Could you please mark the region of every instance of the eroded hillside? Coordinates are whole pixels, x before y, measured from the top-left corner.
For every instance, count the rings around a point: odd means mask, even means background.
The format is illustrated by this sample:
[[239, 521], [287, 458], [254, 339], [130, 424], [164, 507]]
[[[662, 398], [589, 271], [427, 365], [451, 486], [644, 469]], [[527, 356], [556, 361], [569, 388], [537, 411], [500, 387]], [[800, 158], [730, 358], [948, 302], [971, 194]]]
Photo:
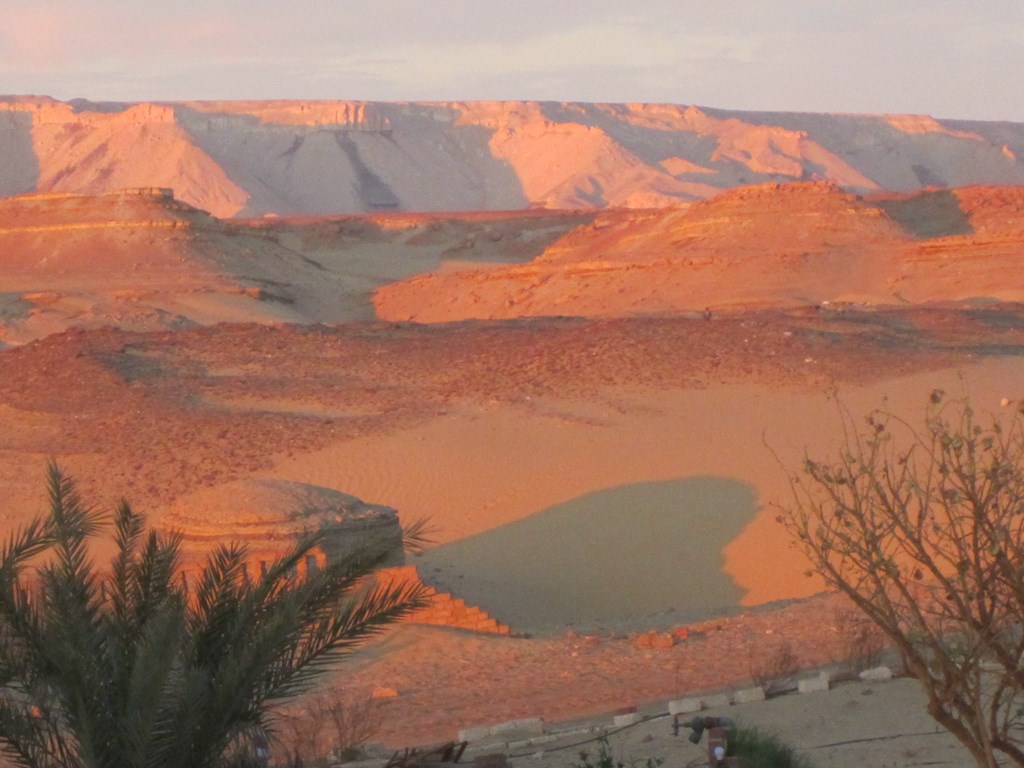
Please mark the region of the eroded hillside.
[[571, 231], [528, 265], [443, 271], [380, 287], [374, 301], [382, 319], [442, 322], [471, 318], [490, 319], [545, 315], [630, 316], [846, 303], [897, 305], [958, 301], [1022, 301], [1024, 290], [1020, 268], [1024, 242], [1024, 188], [974, 188], [861, 198], [824, 182], [737, 188], [691, 206], [640, 212], [620, 210], [603, 212], [591, 223]]
[[0, 98], [0, 143], [5, 161], [0, 170], [0, 194], [39, 192], [102, 193], [125, 187], [152, 186], [171, 188], [177, 198], [221, 217], [240, 216], [351, 213], [385, 210], [450, 211], [549, 208], [655, 207], [710, 197], [727, 188], [757, 183], [826, 180], [855, 192], [992, 184], [1024, 184], [1024, 125], [941, 121], [925, 116], [862, 116], [732, 112], [683, 105], [528, 102], [395, 103], [328, 101], [189, 102], [149, 104], [67, 102], [28, 96]]
[[0, 344], [19, 344], [70, 328], [93, 328], [110, 325], [133, 330], [178, 329], [227, 321], [325, 323], [375, 319], [371, 296], [379, 285], [438, 268], [442, 261], [496, 263], [529, 261], [555, 240], [591, 216], [534, 211], [436, 216], [391, 213], [368, 218], [336, 217], [331, 219], [222, 221], [175, 199], [170, 190], [146, 188], [89, 196], [54, 193], [0, 198]]

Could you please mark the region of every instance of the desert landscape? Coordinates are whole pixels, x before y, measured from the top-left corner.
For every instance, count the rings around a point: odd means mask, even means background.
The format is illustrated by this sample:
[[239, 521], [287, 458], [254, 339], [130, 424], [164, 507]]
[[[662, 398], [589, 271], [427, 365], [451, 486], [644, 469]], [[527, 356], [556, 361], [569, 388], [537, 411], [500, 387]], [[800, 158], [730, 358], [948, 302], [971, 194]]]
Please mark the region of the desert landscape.
[[[843, 603], [811, 575], [775, 518], [789, 497], [787, 471], [838, 446], [841, 406], [858, 415], [881, 405], [913, 419], [935, 388], [969, 396], [978, 409], [996, 413], [1024, 397], [1024, 279], [1019, 264], [1024, 242], [1024, 125], [898, 116], [737, 113], [691, 106], [556, 103], [190, 102], [126, 104], [4, 96], [0, 108], [0, 444], [5, 530], [43, 510], [46, 458], [56, 457], [95, 503], [108, 508], [125, 496], [156, 525], [183, 530], [197, 558], [210, 542], [242, 530], [268, 552], [293, 535], [285, 491], [395, 509], [403, 523], [429, 518], [434, 541], [396, 571], [431, 587], [448, 613], [422, 614], [350, 660], [329, 684], [379, 698], [388, 715], [374, 739], [393, 749], [453, 739], [462, 728], [540, 717], [550, 724], [597, 722], [626, 707], [659, 714], [664, 702], [711, 691], [750, 687], [753, 662], [789, 644], [808, 671], [844, 662]], [[906, 714], [895, 733], [933, 730], [907, 680], [827, 693], [833, 713], [796, 696], [728, 710], [777, 728], [802, 749], [846, 741]], [[944, 735], [886, 753], [842, 746], [812, 750], [818, 766], [964, 764]], [[701, 756], [663, 720], [629, 734], [630, 760], [661, 754], [670, 765]], [[842, 724], [851, 710], [889, 715]], [[552, 765], [571, 764], [570, 750], [544, 757]]]

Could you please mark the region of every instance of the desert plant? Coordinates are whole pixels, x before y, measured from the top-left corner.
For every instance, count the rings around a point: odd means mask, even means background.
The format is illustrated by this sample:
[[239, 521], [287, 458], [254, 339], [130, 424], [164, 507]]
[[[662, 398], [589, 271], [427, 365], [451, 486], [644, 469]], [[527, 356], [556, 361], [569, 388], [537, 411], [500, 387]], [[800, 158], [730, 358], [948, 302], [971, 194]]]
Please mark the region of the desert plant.
[[[579, 761], [573, 764], [574, 768], [636, 768], [639, 762], [635, 761], [628, 764], [616, 758], [611, 749], [607, 736], [602, 736], [597, 739], [598, 749], [597, 754], [592, 756], [587, 750], [578, 752]], [[659, 768], [664, 761], [659, 758], [648, 758], [643, 764], [644, 768]]]
[[768, 695], [777, 692], [788, 683], [792, 682], [800, 669], [799, 659], [788, 641], [783, 640], [769, 650], [761, 646], [752, 648], [749, 663], [749, 669], [752, 680], [758, 686]]
[[741, 757], [743, 768], [811, 768], [812, 764], [805, 756], [798, 754], [794, 748], [783, 741], [775, 733], [740, 724], [729, 738], [729, 754]]
[[846, 672], [851, 675], [856, 675], [865, 670], [878, 666], [881, 662], [883, 653], [887, 644], [886, 636], [878, 626], [862, 613], [852, 608], [840, 608], [835, 611], [834, 620], [840, 643], [838, 661], [842, 662]]
[[101, 528], [103, 515], [83, 504], [72, 481], [52, 462], [48, 472], [50, 512], [11, 534], [0, 552], [0, 741], [14, 763], [36, 767], [149, 766], [199, 768], [243, 762], [272, 726], [272, 706], [302, 692], [330, 665], [419, 603], [419, 589], [408, 586], [369, 587], [365, 580], [386, 553], [375, 545], [299, 579], [295, 568], [321, 540], [315, 534], [299, 542], [255, 581], [248, 576], [244, 546], [221, 545], [209, 557], [200, 577], [187, 584], [178, 575], [180, 535], [146, 532], [143, 518], [122, 501], [114, 516], [115, 555], [108, 573], [96, 569], [87, 546]]
[[1021, 729], [1024, 725], [1024, 631], [1024, 408], [981, 422], [965, 400], [949, 401], [937, 390], [930, 398], [921, 427], [884, 411], [870, 414], [861, 428], [847, 412], [840, 408], [845, 440], [837, 455], [826, 461], [806, 459], [801, 472], [791, 475], [793, 500], [779, 515], [816, 571], [851, 600], [855, 607], [882, 630], [900, 656], [904, 669], [922, 683], [929, 713], [969, 750], [978, 766], [995, 768], [1001, 754], [1017, 765], [1024, 765]]
[[343, 761], [358, 759], [362, 753], [360, 748], [379, 731], [385, 716], [385, 702], [364, 693], [360, 694], [341, 687], [306, 695], [285, 711], [281, 712], [279, 718], [284, 737], [278, 741], [286, 742], [293, 760], [298, 757], [304, 763], [309, 763], [316, 758], [330, 756]]

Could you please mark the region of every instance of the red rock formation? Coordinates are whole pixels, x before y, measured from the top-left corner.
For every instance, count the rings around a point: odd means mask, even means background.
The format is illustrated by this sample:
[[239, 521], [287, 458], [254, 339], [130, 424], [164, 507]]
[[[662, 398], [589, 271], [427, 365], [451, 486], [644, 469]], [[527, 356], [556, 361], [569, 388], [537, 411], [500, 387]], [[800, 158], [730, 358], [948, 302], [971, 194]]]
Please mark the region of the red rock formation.
[[0, 98], [0, 144], [6, 159], [0, 170], [0, 193], [43, 191], [100, 192], [128, 186], [171, 187], [178, 198], [218, 215], [319, 214], [399, 209], [430, 211], [521, 209], [534, 204], [551, 208], [652, 207], [709, 197], [724, 188], [775, 181], [827, 180], [854, 191], [918, 189], [927, 185], [1024, 184], [1024, 168], [1017, 159], [1024, 146], [1024, 127], [1010, 124], [948, 123], [925, 116], [860, 116], [730, 112], [684, 105], [527, 102], [388, 103], [353, 101], [228, 101], [126, 104], [64, 103], [41, 97]]
[[391, 123], [375, 104], [367, 102], [270, 100], [246, 101], [192, 101], [182, 103], [192, 110], [213, 115], [230, 115], [253, 116], [265, 125], [324, 127], [334, 127], [346, 129], [388, 133], [391, 129]]
[[[315, 532], [325, 533], [323, 543], [298, 566], [299, 575], [366, 547], [391, 548], [390, 564], [377, 572], [375, 578], [381, 585], [409, 583], [423, 584], [416, 567], [402, 565], [401, 528], [397, 511], [382, 505], [370, 504], [332, 489], [301, 483], [259, 478], [251, 478], [199, 490], [175, 502], [160, 518], [160, 528], [182, 532], [184, 572], [189, 579], [215, 546], [232, 542], [244, 544], [248, 551], [251, 575], [255, 577], [302, 536]], [[509, 627], [499, 623], [485, 612], [450, 594], [426, 586], [427, 605], [410, 616], [408, 622], [452, 627], [486, 633], [509, 634]]]
[[426, 275], [380, 288], [374, 300], [381, 318], [424, 322], [548, 315], [624, 316], [763, 306], [801, 306], [838, 302], [896, 304], [985, 298], [1018, 301], [1024, 298], [1018, 256], [1024, 236], [1024, 192], [1019, 188], [974, 188], [863, 200], [827, 182], [741, 187], [695, 204], [652, 212], [609, 211], [564, 236], [528, 265]]
[[232, 216], [244, 207], [248, 197], [208, 155], [198, 148], [178, 123], [173, 107], [143, 103], [113, 112], [75, 111], [70, 105], [50, 100], [0, 102], [0, 107], [32, 115], [32, 144], [38, 168], [35, 190], [42, 192], [101, 193], [128, 187], [172, 187], [177, 197], [220, 216]]
[[183, 555], [186, 563], [201, 563], [216, 544], [234, 541], [246, 545], [254, 573], [282, 555], [298, 538], [315, 532], [323, 532], [326, 537], [306, 567], [321, 567], [328, 561], [347, 556], [367, 546], [390, 548], [400, 563], [401, 557], [401, 529], [396, 509], [368, 503], [332, 489], [307, 484], [260, 478], [250, 479], [200, 489], [179, 500], [163, 513], [159, 521], [161, 528], [179, 531], [183, 536]]

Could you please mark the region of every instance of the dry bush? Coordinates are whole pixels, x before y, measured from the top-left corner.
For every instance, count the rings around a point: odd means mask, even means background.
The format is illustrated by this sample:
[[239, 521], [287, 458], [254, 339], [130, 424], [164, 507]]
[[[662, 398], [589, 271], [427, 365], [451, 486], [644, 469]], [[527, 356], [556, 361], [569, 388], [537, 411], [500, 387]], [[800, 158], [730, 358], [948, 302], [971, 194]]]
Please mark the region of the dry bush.
[[280, 733], [278, 744], [288, 756], [288, 762], [295, 764], [299, 758], [303, 764], [311, 764], [319, 758], [329, 757], [342, 761], [357, 759], [362, 755], [361, 748], [378, 733], [385, 716], [385, 702], [364, 693], [359, 694], [343, 690], [334, 690], [306, 696], [300, 703], [279, 715]]
[[885, 635], [877, 625], [861, 612], [851, 607], [837, 609], [834, 617], [836, 630], [839, 636], [839, 661], [843, 664], [845, 671], [855, 676], [864, 670], [879, 666], [887, 644]]
[[779, 517], [814, 570], [884, 632], [906, 673], [920, 681], [930, 715], [969, 750], [978, 768], [1012, 764], [1024, 767], [1024, 685], [1022, 617], [1024, 613], [1024, 401], [1003, 400], [1004, 412], [979, 416], [965, 399], [949, 400], [941, 390], [932, 391], [920, 421], [886, 411], [872, 411], [862, 422], [840, 405], [839, 415], [844, 439], [839, 449], [823, 459], [804, 458], [801, 469], [790, 474], [792, 498]]
[[750, 675], [755, 684], [763, 689], [766, 695], [777, 692], [788, 683], [792, 683], [800, 669], [799, 659], [789, 641], [783, 640], [770, 650], [762, 646], [752, 649], [749, 662]]

